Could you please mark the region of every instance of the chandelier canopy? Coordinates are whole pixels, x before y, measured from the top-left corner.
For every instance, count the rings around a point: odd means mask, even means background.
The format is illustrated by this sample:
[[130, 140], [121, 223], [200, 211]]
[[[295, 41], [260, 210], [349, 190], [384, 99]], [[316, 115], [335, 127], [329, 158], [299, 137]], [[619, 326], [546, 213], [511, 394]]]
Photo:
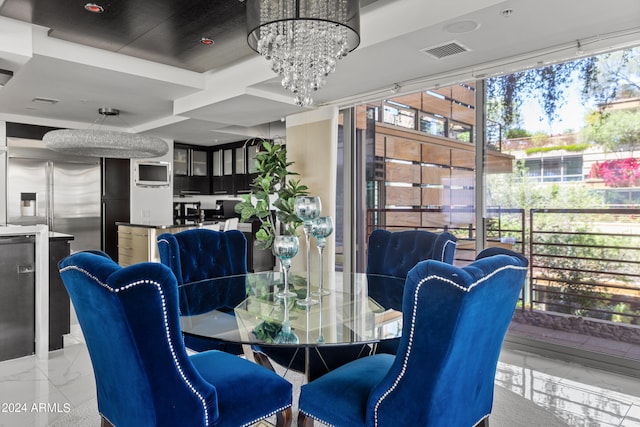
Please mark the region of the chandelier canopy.
[[[110, 131], [91, 128], [87, 129], [63, 129], [47, 132], [43, 137], [43, 142], [51, 149], [55, 151], [77, 155], [93, 157], [120, 158], [152, 158], [165, 155], [169, 150], [168, 144], [162, 139], [158, 137], [115, 131]], [[119, 110], [110, 108], [101, 108], [97, 111], [102, 115], [102, 121], [107, 116], [119, 116]]]
[[273, 70], [282, 77], [282, 86], [295, 94], [295, 102], [301, 106], [310, 106], [313, 102], [312, 93], [326, 84], [326, 77], [335, 71], [337, 61], [355, 49], [360, 44], [359, 0], [248, 0], [247, 8], [248, 45], [270, 62]]

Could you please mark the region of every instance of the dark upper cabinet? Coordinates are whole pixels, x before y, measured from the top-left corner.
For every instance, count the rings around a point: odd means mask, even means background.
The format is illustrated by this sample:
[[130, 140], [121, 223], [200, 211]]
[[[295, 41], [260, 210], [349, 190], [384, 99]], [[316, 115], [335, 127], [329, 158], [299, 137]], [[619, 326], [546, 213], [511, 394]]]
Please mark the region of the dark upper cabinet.
[[235, 143], [222, 145], [213, 148], [212, 155], [212, 184], [213, 194], [225, 194], [238, 195], [250, 193], [251, 189], [251, 183], [256, 175], [255, 158], [258, 148], [258, 142], [250, 142], [243, 141]]
[[173, 164], [174, 184], [174, 195], [189, 194], [211, 194], [211, 176], [210, 160], [211, 154], [210, 149], [200, 147], [181, 144], [174, 145], [174, 160]]
[[174, 195], [187, 194], [239, 195], [250, 193], [251, 189], [251, 184], [256, 175], [255, 158], [259, 148], [259, 141], [241, 141], [217, 146], [206, 149], [199, 147], [176, 143], [174, 147]]

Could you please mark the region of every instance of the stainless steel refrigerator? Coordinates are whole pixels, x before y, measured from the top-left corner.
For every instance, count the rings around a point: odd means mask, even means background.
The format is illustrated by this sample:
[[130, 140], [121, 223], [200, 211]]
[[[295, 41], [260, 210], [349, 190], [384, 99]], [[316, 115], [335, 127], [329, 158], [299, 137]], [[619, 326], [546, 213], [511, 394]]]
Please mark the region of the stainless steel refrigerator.
[[50, 231], [73, 235], [74, 239], [71, 243], [71, 252], [101, 248], [101, 176], [100, 159], [63, 155], [48, 149], [39, 141], [8, 138], [7, 157], [7, 223], [21, 225], [48, 224]]

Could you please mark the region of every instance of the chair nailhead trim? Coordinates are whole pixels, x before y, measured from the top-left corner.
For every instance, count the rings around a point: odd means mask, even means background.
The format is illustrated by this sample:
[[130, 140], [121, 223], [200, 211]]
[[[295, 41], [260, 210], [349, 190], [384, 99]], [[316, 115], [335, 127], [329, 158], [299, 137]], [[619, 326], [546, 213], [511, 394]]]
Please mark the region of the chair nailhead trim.
[[252, 425], [262, 420], [272, 416], [290, 407], [291, 407], [291, 405], [287, 405], [283, 407], [282, 407], [260, 417], [250, 422], [244, 424], [240, 427], [247, 427]]
[[166, 302], [165, 296], [159, 283], [151, 280], [141, 280], [130, 283], [118, 289], [114, 289], [107, 284], [102, 282], [86, 270], [74, 265], [63, 267], [60, 271], [61, 273], [72, 269], [81, 272], [93, 280], [101, 286], [112, 292], [117, 293], [121, 291], [127, 290], [141, 284], [150, 284], [154, 285], [160, 296], [162, 302], [163, 318], [165, 329], [165, 333], [169, 343], [169, 347], [173, 361], [183, 381], [196, 397], [200, 400], [203, 407], [205, 422], [205, 426], [209, 426], [209, 416], [205, 399], [195, 388], [187, 378], [179, 361], [178, 360], [173, 344], [173, 340], [169, 329]]
[[452, 244], [454, 245], [454, 251], [457, 244], [457, 243], [452, 240], [449, 239], [444, 243], [441, 255], [439, 260], [442, 261], [444, 261], [447, 245]]
[[414, 293], [413, 309], [412, 313], [408, 347], [403, 362], [402, 368], [398, 376], [386, 392], [379, 398], [374, 407], [374, 425], [378, 427], [378, 413], [379, 407], [384, 399], [394, 391], [405, 374], [412, 347], [415, 331], [415, 322], [417, 310], [417, 302], [419, 291], [424, 283], [433, 279], [438, 279], [455, 287], [465, 292], [469, 292], [475, 287], [495, 275], [504, 270], [527, 270], [529, 268], [509, 265], [497, 269], [488, 275], [471, 284], [466, 288], [458, 284], [447, 278], [435, 275], [428, 276], [420, 280]]
[[334, 425], [330, 424], [323, 420], [317, 417], [302, 410], [298, 412], [302, 412], [306, 416], [313, 419], [314, 420], [324, 424], [329, 427], [335, 427]]

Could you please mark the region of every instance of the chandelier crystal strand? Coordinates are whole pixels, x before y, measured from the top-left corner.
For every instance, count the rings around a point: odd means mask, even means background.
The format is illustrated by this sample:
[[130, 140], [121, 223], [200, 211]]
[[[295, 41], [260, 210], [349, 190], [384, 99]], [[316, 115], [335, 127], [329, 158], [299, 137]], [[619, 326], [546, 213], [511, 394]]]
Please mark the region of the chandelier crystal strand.
[[273, 71], [282, 77], [281, 83], [284, 88], [294, 94], [296, 104], [303, 106], [312, 105], [314, 92], [322, 88], [326, 83], [326, 77], [335, 71], [337, 61], [356, 48], [359, 43], [359, 0], [308, 0], [304, 2], [297, 0], [250, 0], [247, 4], [249, 34], [248, 39], [249, 45], [269, 62]]

